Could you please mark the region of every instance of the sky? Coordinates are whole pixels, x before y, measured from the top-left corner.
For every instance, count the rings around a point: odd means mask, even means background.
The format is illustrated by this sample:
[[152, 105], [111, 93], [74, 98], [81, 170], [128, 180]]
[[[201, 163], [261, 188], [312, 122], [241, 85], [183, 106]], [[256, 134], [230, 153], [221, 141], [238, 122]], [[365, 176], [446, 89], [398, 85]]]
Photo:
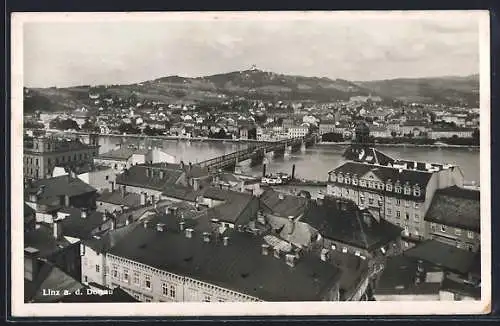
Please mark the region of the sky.
[[195, 77], [248, 69], [253, 65], [262, 70], [286, 74], [348, 79], [354, 81], [387, 79], [403, 77], [421, 77], [474, 74], [479, 72], [479, 32], [478, 15], [451, 12], [420, 15], [385, 14], [365, 16], [357, 15], [329, 15], [320, 19], [311, 14], [291, 17], [263, 15], [249, 14], [241, 19], [231, 19], [194, 16], [182, 19], [154, 19], [146, 20], [106, 19], [102, 18], [84, 21], [73, 19], [54, 21], [25, 22], [23, 26], [24, 84], [28, 87], [39, 87], [134, 83], [172, 75]]

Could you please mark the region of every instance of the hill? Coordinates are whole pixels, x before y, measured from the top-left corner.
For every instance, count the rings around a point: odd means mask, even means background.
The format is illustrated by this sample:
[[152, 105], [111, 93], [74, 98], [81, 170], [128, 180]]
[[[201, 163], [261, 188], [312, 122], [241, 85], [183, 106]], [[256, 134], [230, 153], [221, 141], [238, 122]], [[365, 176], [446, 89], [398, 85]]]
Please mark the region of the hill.
[[479, 74], [462, 77], [460, 76], [450, 76], [426, 78], [403, 78], [384, 80], [361, 82], [355, 82], [356, 85], [370, 90], [381, 95], [403, 101], [433, 103], [453, 105], [466, 105], [474, 107], [479, 107]]

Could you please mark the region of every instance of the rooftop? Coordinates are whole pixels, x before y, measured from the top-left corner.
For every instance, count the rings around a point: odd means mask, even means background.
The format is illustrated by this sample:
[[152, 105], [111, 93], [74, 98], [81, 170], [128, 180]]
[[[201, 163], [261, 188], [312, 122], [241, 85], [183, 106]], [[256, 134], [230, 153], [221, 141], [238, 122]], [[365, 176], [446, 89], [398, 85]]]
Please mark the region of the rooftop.
[[325, 290], [330, 288], [338, 282], [340, 274], [338, 269], [307, 254], [300, 258], [294, 267], [287, 266], [283, 258], [277, 259], [271, 254], [266, 256], [261, 254], [261, 246], [264, 242], [263, 239], [244, 232], [233, 232], [229, 240], [229, 245], [225, 247], [220, 241], [203, 242], [200, 232], [194, 231], [193, 238], [187, 238], [178, 228], [166, 226], [167, 231], [161, 232], [156, 230], [156, 223], [173, 223], [173, 215], [160, 215], [151, 220], [151, 226], [147, 228], [141, 227], [136, 228], [128, 237], [118, 243], [110, 252], [114, 255], [134, 260], [159, 269], [193, 278], [255, 297], [267, 301], [313, 301], [321, 299]]
[[47, 258], [49, 259], [55, 254], [72, 244], [70, 242], [63, 238], [56, 240], [53, 235], [53, 232], [51, 228], [45, 225], [39, 225], [39, 227], [33, 230], [24, 233], [24, 247], [31, 247], [39, 250], [39, 258]]
[[112, 150], [105, 153], [99, 155], [98, 158], [102, 159], [121, 160], [128, 160], [131, 156], [135, 154], [140, 155], [145, 155], [149, 152], [148, 151], [147, 149], [137, 149], [125, 147], [120, 147], [122, 148]]
[[437, 190], [434, 196], [430, 207], [424, 219], [428, 221], [477, 232], [480, 232], [480, 192], [475, 190], [460, 188], [456, 186], [452, 186], [444, 189]]
[[97, 190], [81, 180], [77, 178], [73, 178], [67, 175], [66, 175], [45, 179], [41, 179], [34, 182], [26, 189], [26, 194], [38, 194], [39, 199], [59, 197], [67, 195], [71, 197], [92, 193], [95, 193]]
[[121, 174], [117, 175], [116, 183], [119, 184], [148, 188], [161, 191], [165, 186], [175, 184], [183, 174], [182, 170], [168, 168], [158, 169], [153, 169], [149, 166], [145, 165], [135, 165], [126, 170]]
[[417, 273], [417, 260], [404, 256], [393, 256], [388, 258], [384, 266], [384, 270], [380, 277], [376, 287], [375, 288], [375, 295], [419, 295], [438, 294], [441, 286], [441, 277], [435, 280], [426, 280], [426, 272], [435, 272], [440, 273], [440, 270], [435, 268], [431, 265], [424, 265], [424, 271], [420, 279], [420, 283], [416, 283]]
[[481, 297], [481, 286], [475, 286], [471, 284], [457, 281], [447, 277], [443, 281], [441, 286], [441, 290], [457, 294], [464, 296], [471, 297], [479, 301]]
[[[382, 219], [379, 222], [366, 210], [361, 211], [352, 201], [340, 200], [326, 198], [321, 205], [312, 201], [309, 209], [300, 220], [310, 225], [314, 228], [318, 230], [323, 237], [334, 240], [360, 248], [370, 250], [379, 248], [396, 239], [400, 236], [402, 229]], [[363, 214], [367, 214], [368, 221], [364, 218]]]
[[136, 193], [127, 192], [123, 193], [118, 190], [112, 192], [105, 190], [96, 200], [100, 202], [110, 203], [110, 204], [127, 206], [128, 207], [135, 207], [140, 206], [140, 195]]
[[475, 253], [460, 249], [450, 245], [434, 240], [427, 240], [404, 252], [404, 256], [415, 258], [453, 272], [458, 273], [463, 275], [471, 272], [479, 266], [476, 266], [478, 262], [476, 258], [477, 253]]
[[307, 198], [304, 197], [294, 196], [278, 192], [272, 189], [268, 189], [263, 192], [259, 198], [261, 208], [264, 212], [283, 217], [287, 217], [292, 216], [296, 217], [304, 213], [307, 208], [308, 202]]
[[[88, 239], [92, 237], [92, 233], [95, 231], [105, 223], [104, 218], [106, 218], [104, 214], [105, 213], [94, 211], [87, 212], [77, 208], [71, 207], [64, 207], [58, 212], [69, 215], [60, 222], [62, 227], [62, 233], [66, 236], [68, 236], [80, 239]], [[83, 211], [87, 216], [82, 217]]]

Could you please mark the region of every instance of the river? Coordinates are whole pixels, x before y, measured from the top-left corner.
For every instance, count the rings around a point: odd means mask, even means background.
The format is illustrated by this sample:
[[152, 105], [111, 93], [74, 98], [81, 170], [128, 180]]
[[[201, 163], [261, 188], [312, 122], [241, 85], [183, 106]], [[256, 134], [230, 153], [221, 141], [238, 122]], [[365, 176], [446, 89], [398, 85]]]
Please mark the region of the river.
[[[343, 162], [342, 154], [348, 145], [320, 144], [302, 151], [293, 153], [282, 158], [269, 158], [265, 168], [268, 173], [279, 172], [291, 173], [293, 164], [295, 164], [295, 177], [314, 180], [326, 180], [328, 172]], [[458, 164], [464, 174], [465, 182], [475, 182], [479, 186], [480, 174], [480, 160], [479, 149], [459, 148], [440, 148], [388, 146], [378, 148], [390, 156], [397, 158], [438, 163]], [[218, 156], [226, 154], [245, 148], [248, 144], [235, 142], [198, 141], [156, 140], [152, 139], [148, 145], [157, 146], [170, 154], [175, 156], [177, 161], [193, 162], [194, 163]], [[100, 153], [104, 153], [117, 147], [117, 143], [131, 143], [138, 145], [141, 140], [127, 138], [119, 136], [100, 136]], [[262, 166], [243, 166], [241, 172], [257, 176], [262, 174]]]

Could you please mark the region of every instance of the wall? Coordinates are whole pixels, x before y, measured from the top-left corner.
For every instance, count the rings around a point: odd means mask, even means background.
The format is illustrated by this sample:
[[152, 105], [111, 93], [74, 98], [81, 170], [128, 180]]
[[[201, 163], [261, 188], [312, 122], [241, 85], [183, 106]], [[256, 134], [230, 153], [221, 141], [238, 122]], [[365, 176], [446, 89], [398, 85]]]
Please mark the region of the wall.
[[[211, 284], [187, 277], [181, 276], [154, 268], [140, 263], [112, 255], [107, 254], [107, 264], [106, 286], [112, 288], [119, 286], [126, 291], [141, 301], [164, 302], [202, 302], [207, 300], [214, 301], [259, 301], [259, 299], [219, 287]], [[151, 284], [151, 288], [146, 288], [146, 277], [149, 277]], [[128, 275], [128, 282], [124, 276], [126, 272]], [[118, 277], [114, 277], [114, 271], [115, 269]]]
[[454, 227], [448, 226], [438, 223], [430, 222], [426, 222], [427, 231], [429, 239], [434, 239], [461, 249], [468, 250], [475, 252], [479, 251], [480, 245], [480, 234], [476, 232]]
[[124, 169], [129, 167], [130, 163], [126, 160], [118, 159], [109, 159], [105, 158], [95, 157], [93, 161], [94, 163], [95, 164], [107, 166], [118, 172]]
[[153, 163], [164, 163], [162, 162], [171, 163], [176, 163], [176, 157], [156, 148], [154, 148], [148, 152], [146, 156], [146, 160], [149, 161], [153, 161]]
[[110, 168], [111, 169], [105, 169], [93, 171], [78, 175], [79, 179], [85, 182], [94, 188], [99, 192], [101, 192], [106, 189], [111, 190], [111, 183], [116, 181], [116, 171]]
[[[81, 258], [82, 282], [86, 284], [93, 282], [105, 286], [105, 254], [102, 254], [83, 244], [81, 244], [81, 248], [83, 256]], [[96, 266], [99, 266], [98, 271]]]

